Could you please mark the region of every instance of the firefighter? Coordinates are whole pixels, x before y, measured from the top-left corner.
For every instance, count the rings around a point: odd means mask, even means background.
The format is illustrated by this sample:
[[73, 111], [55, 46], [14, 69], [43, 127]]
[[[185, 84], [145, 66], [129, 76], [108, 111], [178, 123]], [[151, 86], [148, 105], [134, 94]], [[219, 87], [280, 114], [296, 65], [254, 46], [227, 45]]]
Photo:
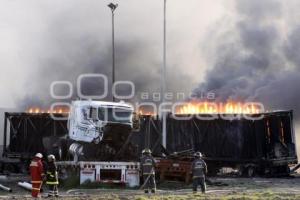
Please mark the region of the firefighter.
[[32, 187], [32, 197], [37, 198], [40, 192], [40, 191], [42, 184], [44, 175], [43, 166], [42, 160], [43, 156], [41, 153], [37, 153], [31, 162], [30, 166], [30, 170]]
[[197, 193], [197, 188], [200, 184], [202, 193], [205, 193], [206, 189], [205, 179], [205, 175], [207, 172], [207, 166], [205, 162], [202, 158], [202, 156], [201, 152], [196, 152], [194, 156], [195, 156], [195, 158], [192, 164], [193, 185], [193, 192]]
[[155, 161], [151, 154], [151, 150], [149, 149], [144, 149], [142, 152], [141, 163], [142, 167], [142, 171], [144, 183], [145, 193], [149, 193], [149, 189], [151, 189], [151, 192], [154, 193], [156, 192], [155, 172]]
[[55, 156], [53, 155], [48, 155], [48, 159], [46, 177], [46, 183], [48, 186], [49, 190], [48, 197], [54, 197], [52, 196], [58, 197], [58, 184], [59, 184], [58, 180], [57, 165], [56, 167]]

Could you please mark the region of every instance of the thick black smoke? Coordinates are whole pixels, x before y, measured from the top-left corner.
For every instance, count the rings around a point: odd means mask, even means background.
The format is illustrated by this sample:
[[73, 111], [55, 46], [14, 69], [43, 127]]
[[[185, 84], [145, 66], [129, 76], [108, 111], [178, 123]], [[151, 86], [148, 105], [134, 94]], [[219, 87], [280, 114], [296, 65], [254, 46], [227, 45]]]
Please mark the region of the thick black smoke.
[[[108, 41], [102, 44], [93, 37], [88, 39], [84, 39], [77, 41], [71, 40], [69, 41], [64, 39], [55, 50], [64, 56], [62, 56], [51, 58], [48, 60], [43, 60], [40, 64], [42, 67], [36, 72], [35, 76], [29, 82], [34, 84], [34, 89], [28, 92], [29, 94], [20, 102], [23, 102], [23, 107], [36, 106], [46, 107], [50, 105], [50, 103], [56, 101], [56, 99], [52, 98], [50, 92], [50, 86], [53, 81], [69, 81], [73, 87], [73, 93], [71, 98], [65, 100], [68, 101], [79, 98], [78, 96], [77, 87], [78, 77], [83, 74], [102, 74], [108, 77], [108, 96], [102, 100], [111, 100], [111, 69], [112, 63], [110, 42]], [[159, 65], [144, 57], [140, 50], [139, 41], [131, 42], [125, 42], [121, 41], [116, 46], [116, 73], [116, 80], [131, 80], [135, 83], [136, 91], [145, 91], [147, 86], [154, 87], [151, 80], [155, 79], [159, 80], [159, 73], [155, 73], [150, 76], [143, 71], [144, 67], [159, 66]], [[81, 90], [84, 95], [89, 95], [94, 96], [103, 94], [104, 88], [102, 79], [96, 78], [90, 78], [86, 79], [82, 79]], [[68, 93], [67, 87], [63, 87], [57, 86], [55, 92], [58, 94], [64, 95]], [[147, 64], [141, 65], [142, 60], [147, 60]], [[137, 60], [135, 64], [129, 63], [133, 59]], [[121, 94], [126, 92], [119, 91]]]
[[[73, 21], [68, 18], [64, 18], [65, 14], [52, 19], [48, 28], [49, 32], [45, 37], [45, 43], [40, 45], [43, 46], [43, 52], [35, 52], [36, 56], [43, 58], [38, 60], [38, 68], [27, 82], [28, 91], [26, 96], [19, 99], [17, 105], [20, 105], [20, 109], [25, 109], [36, 106], [43, 108], [48, 108], [51, 104], [57, 100], [51, 97], [50, 90], [50, 86], [53, 81], [68, 81], [72, 83], [74, 90], [71, 98], [65, 100], [67, 103], [78, 98], [77, 85], [78, 77], [83, 74], [102, 74], [107, 76], [108, 80], [108, 96], [100, 100], [111, 100], [111, 84], [112, 62], [111, 39], [111, 27], [107, 28], [105, 33], [98, 31], [85, 29], [85, 23], [89, 23], [87, 18], [80, 21]], [[123, 36], [123, 32], [116, 30], [115, 35], [115, 57], [116, 61], [115, 68], [115, 74], [116, 80], [132, 81], [135, 86], [135, 98], [128, 100], [132, 102], [139, 100], [142, 92], [160, 92], [161, 69], [162, 63], [162, 54], [158, 51], [162, 51], [162, 41], [154, 44], [152, 38], [127, 38]], [[82, 80], [82, 93], [85, 95], [98, 95], [103, 93], [103, 82], [95, 78], [91, 78]], [[177, 82], [179, 78], [190, 79], [182, 72], [175, 69], [181, 66], [169, 66], [172, 70], [168, 70], [168, 75], [172, 77], [169, 81], [169, 87], [170, 91], [181, 90], [186, 87], [184, 82]], [[55, 94], [67, 95], [67, 87], [58, 87]], [[129, 94], [128, 87], [118, 89], [118, 95], [124, 95]], [[125, 31], [131, 32], [127, 28]], [[76, 27], [76, 31], [72, 30]]]
[[282, 5], [281, 1], [273, 0], [260, 1], [256, 0], [250, 1], [238, 0], [236, 7], [238, 13], [239, 19], [234, 25], [234, 29], [229, 29], [226, 33], [216, 38], [217, 45], [215, 55], [216, 59], [213, 67], [208, 70], [204, 81], [193, 92], [197, 94], [201, 91], [211, 91], [216, 93], [217, 99], [222, 101], [231, 100], [254, 101], [261, 101], [269, 109], [295, 109], [297, 116], [300, 110], [300, 104], [297, 92], [300, 74], [300, 60], [298, 55], [300, 44], [299, 29], [293, 30], [285, 40], [278, 22], [283, 17]]
[[[300, 79], [300, 59], [299, 55], [300, 47], [300, 24], [292, 29], [284, 30], [279, 24], [283, 21], [287, 26], [291, 23], [283, 16], [290, 10], [284, 10], [283, 2], [278, 0], [266, 0], [262, 1], [258, 0], [236, 0], [236, 8], [239, 19], [224, 33], [215, 37], [215, 59], [213, 67], [208, 70], [206, 74], [205, 79], [193, 92], [197, 95], [202, 91], [210, 91], [215, 93], [217, 100], [224, 101], [230, 100], [262, 102], [267, 110], [294, 110], [296, 129], [300, 119], [300, 95], [299, 91]], [[298, 154], [300, 146], [300, 138], [298, 138]], [[210, 33], [210, 39], [214, 34]]]

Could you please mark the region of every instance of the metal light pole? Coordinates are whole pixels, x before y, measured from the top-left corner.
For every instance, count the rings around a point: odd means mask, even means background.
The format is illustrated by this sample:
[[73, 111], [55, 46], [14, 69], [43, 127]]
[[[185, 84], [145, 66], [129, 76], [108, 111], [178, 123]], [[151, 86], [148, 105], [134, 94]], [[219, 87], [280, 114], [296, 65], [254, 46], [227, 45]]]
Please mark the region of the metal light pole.
[[[163, 31], [163, 58], [162, 75], [161, 81], [162, 97], [162, 103], [165, 103], [165, 99], [166, 81], [166, 0], [164, 0], [164, 14]], [[162, 112], [162, 145], [165, 149], [166, 147], [166, 139], [167, 135], [166, 124], [166, 114], [168, 113]]]
[[[115, 53], [114, 36], [114, 12], [115, 10], [118, 6], [118, 4], [116, 4], [110, 3], [109, 5], [108, 3], [108, 7], [111, 9], [112, 15], [112, 85], [114, 84], [115, 80]], [[112, 94], [112, 100], [114, 103], [115, 99], [114, 94]]]

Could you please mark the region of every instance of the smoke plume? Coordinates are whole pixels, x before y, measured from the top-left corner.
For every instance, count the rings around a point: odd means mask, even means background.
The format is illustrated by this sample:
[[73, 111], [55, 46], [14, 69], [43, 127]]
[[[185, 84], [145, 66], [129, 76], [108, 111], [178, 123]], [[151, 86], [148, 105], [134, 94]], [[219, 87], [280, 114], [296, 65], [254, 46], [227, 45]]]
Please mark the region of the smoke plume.
[[[111, 14], [109, 9], [105, 3], [97, 3], [96, 1], [83, 7], [76, 1], [75, 5], [71, 6], [63, 4], [64, 7], [60, 7], [57, 12], [49, 14], [49, 17], [45, 17], [45, 21], [43, 27], [33, 28], [27, 28], [42, 31], [42, 38], [36, 38], [37, 45], [30, 44], [27, 54], [35, 55], [33, 66], [27, 68], [31, 75], [23, 80], [26, 90], [25, 94], [16, 96], [16, 104], [21, 111], [33, 106], [47, 108], [52, 102], [57, 101], [50, 95], [50, 86], [53, 81], [69, 81], [73, 87], [73, 92], [72, 97], [65, 100], [68, 102], [78, 98], [77, 85], [77, 78], [83, 74], [102, 74], [107, 76], [109, 85], [108, 88], [108, 96], [101, 100], [111, 100], [111, 74], [112, 68], [111, 35]], [[133, 24], [129, 22], [124, 23], [122, 17], [127, 15], [118, 13], [127, 10], [131, 10], [131, 12], [136, 12], [137, 8], [133, 3], [122, 4], [116, 12], [115, 19], [115, 55], [116, 60], [115, 69], [115, 74], [116, 80], [129, 80], [133, 82], [135, 86], [135, 98], [130, 101], [140, 100], [140, 92], [160, 92], [160, 84], [162, 60], [162, 4], [157, 2], [152, 4], [148, 5], [148, 9], [156, 10], [159, 14], [151, 19], [150, 23], [156, 22], [154, 24], [146, 24], [141, 27], [137, 27], [142, 23]], [[169, 91], [180, 91], [185, 92], [190, 90], [193, 81], [181, 82], [176, 81], [179, 79], [191, 80], [191, 77], [184, 72], [181, 68], [180, 61], [173, 62], [176, 58], [170, 56], [168, 76], [171, 77], [168, 81], [168, 87]], [[103, 82], [95, 78], [82, 81], [82, 93], [86, 95], [98, 95], [103, 93]], [[68, 87], [56, 86], [55, 93], [63, 95], [68, 94]], [[128, 94], [128, 88], [120, 88], [118, 92], [121, 95]], [[148, 28], [134, 34], [136, 27], [141, 28]], [[35, 5], [36, 9], [44, 10], [48, 5], [44, 5], [40, 8]], [[171, 48], [175, 42], [169, 42], [168, 44]], [[152, 25], [154, 29], [147, 27]]]
[[[214, 56], [215, 58], [213, 66], [207, 70], [205, 79], [193, 92], [196, 94], [202, 91], [210, 91], [215, 93], [218, 100], [225, 101], [229, 100], [246, 101], [255, 101], [262, 102], [267, 110], [293, 109], [296, 117], [296, 123], [299, 123], [300, 117], [300, 96], [298, 91], [300, 82], [300, 61], [299, 57], [300, 43], [300, 24], [294, 26], [286, 16], [291, 8], [284, 7], [283, 2], [278, 0], [267, 0], [263, 1], [255, 0], [237, 0], [236, 3], [236, 8], [238, 20], [233, 21], [229, 28], [221, 33], [209, 32], [210, 40], [213, 40]], [[300, 143], [300, 139], [298, 139], [298, 144]], [[286, 25], [284, 28], [282, 24]]]

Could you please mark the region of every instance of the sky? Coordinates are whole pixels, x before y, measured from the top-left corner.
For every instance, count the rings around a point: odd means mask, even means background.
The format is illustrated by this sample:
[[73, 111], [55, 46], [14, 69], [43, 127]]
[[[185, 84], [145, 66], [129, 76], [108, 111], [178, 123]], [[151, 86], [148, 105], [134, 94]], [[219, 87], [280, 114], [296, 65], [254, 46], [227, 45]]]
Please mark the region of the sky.
[[[3, 1], [0, 11], [0, 26], [1, 30], [0, 37], [1, 42], [0, 51], [1, 84], [0, 93], [5, 95], [0, 100], [0, 107], [18, 107], [23, 97], [38, 95], [48, 92], [49, 82], [55, 80], [70, 80], [69, 71], [75, 72], [71, 80], [74, 84], [75, 77], [85, 68], [90, 68], [85, 72], [93, 72], [109, 74], [111, 66], [111, 14], [107, 5], [109, 1], [92, 0], [84, 3], [80, 0], [46, 1], [28, 0], [30, 1]], [[125, 0], [117, 2], [118, 6], [115, 15], [116, 62], [116, 80], [135, 80], [137, 85], [145, 85], [140, 88], [151, 88], [155, 91], [159, 91], [159, 81], [162, 62], [163, 0]], [[212, 27], [224, 16], [231, 12], [225, 10], [230, 6], [222, 4], [222, 1], [203, 1], [191, 0], [187, 3], [181, 0], [168, 1], [167, 18], [167, 48], [169, 89], [187, 92], [192, 90], [198, 82], [202, 80], [206, 66], [203, 49], [207, 32]], [[174, 78], [183, 77], [186, 81], [179, 83], [173, 82]], [[57, 73], [56, 69], [62, 73]]]

